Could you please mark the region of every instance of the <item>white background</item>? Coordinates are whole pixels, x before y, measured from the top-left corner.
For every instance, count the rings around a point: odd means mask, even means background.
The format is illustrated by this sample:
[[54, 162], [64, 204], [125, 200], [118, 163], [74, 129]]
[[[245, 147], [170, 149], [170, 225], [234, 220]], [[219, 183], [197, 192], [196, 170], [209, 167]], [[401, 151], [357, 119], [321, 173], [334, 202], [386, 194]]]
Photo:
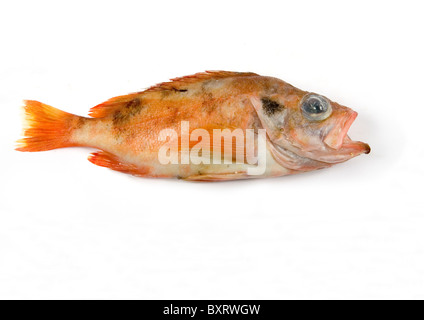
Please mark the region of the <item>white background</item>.
[[[424, 226], [422, 121], [424, 116], [423, 79], [423, 1], [123, 1], [114, 1], [7, 1], [0, 4], [0, 104], [1, 108], [0, 145], [0, 298], [115, 299], [361, 299], [424, 298]], [[290, 177], [222, 183], [192, 183], [170, 180], [139, 179], [96, 166], [85, 160], [92, 150], [77, 148], [40, 153], [20, 153], [12, 150], [21, 132], [21, 100], [35, 99], [76, 114], [86, 115], [90, 107], [114, 96], [137, 91], [173, 77], [216, 69], [236, 71], [249, 71], [280, 78], [302, 89], [318, 92], [355, 110], [360, 114], [350, 132], [350, 137], [370, 143], [372, 152], [331, 168]]]

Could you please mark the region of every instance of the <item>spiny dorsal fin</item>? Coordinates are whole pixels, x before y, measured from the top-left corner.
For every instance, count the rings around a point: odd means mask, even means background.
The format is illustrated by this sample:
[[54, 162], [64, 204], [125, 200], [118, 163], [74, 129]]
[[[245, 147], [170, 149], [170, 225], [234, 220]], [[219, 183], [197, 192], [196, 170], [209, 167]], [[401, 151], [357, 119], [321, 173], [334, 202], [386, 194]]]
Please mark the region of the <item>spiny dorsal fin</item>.
[[220, 71], [204, 71], [206, 72], [197, 73], [192, 75], [181, 77], [174, 78], [170, 81], [161, 83], [151, 87], [144, 91], [145, 92], [180, 89], [180, 87], [185, 85], [203, 81], [213, 79], [220, 79], [234, 77], [238, 77], [257, 76], [257, 74], [249, 72], [242, 72]]
[[207, 72], [197, 73], [192, 75], [170, 79], [171, 81], [158, 84], [149, 88], [144, 91], [116, 97], [110, 99], [90, 109], [89, 113], [90, 117], [99, 118], [105, 117], [124, 107], [135, 99], [139, 98], [143, 93], [167, 90], [178, 90], [184, 88], [186, 85], [212, 79], [220, 79], [234, 77], [240, 77], [257, 76], [257, 74], [249, 72], [213, 71], [205, 71]]

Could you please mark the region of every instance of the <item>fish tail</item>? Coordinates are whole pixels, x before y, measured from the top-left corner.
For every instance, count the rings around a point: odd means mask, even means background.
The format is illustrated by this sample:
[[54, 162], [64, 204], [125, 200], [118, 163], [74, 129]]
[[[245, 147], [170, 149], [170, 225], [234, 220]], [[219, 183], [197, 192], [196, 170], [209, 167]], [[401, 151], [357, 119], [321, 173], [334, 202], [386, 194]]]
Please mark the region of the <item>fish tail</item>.
[[24, 105], [25, 119], [24, 138], [17, 141], [18, 144], [16, 150], [24, 152], [30, 152], [45, 151], [60, 148], [75, 146], [78, 145], [71, 141], [71, 136], [73, 131], [77, 126], [85, 118], [70, 114], [37, 101], [30, 100], [26, 100]]

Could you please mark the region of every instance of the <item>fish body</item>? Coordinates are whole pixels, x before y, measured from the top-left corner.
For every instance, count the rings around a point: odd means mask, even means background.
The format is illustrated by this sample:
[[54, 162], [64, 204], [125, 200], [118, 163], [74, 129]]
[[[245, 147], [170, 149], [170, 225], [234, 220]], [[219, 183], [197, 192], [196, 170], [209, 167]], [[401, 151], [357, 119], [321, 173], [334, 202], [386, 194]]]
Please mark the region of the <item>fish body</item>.
[[[357, 115], [354, 111], [329, 100], [324, 97], [298, 89], [279, 79], [261, 76], [254, 73], [243, 73], [220, 71], [209, 71], [159, 84], [141, 92], [115, 97], [90, 109], [90, 118], [73, 115], [35, 101], [26, 101], [25, 109], [28, 123], [24, 138], [19, 141], [18, 151], [42, 151], [65, 147], [80, 146], [95, 148], [102, 150], [91, 155], [89, 159], [94, 164], [141, 177], [159, 177], [214, 181], [274, 176], [279, 176], [323, 168], [349, 159], [360, 154], [369, 152], [369, 146], [361, 142], [352, 142], [347, 135], [347, 131]], [[213, 138], [217, 129], [244, 133], [251, 130], [253, 139], [217, 141]], [[177, 150], [179, 162], [164, 164], [159, 155], [165, 144], [174, 141]], [[210, 150], [202, 149], [203, 162], [181, 161], [186, 156], [190, 159], [190, 150], [202, 141]], [[230, 142], [231, 150], [230, 158], [244, 161], [212, 161], [217, 152], [222, 154]], [[261, 159], [265, 167], [260, 174], [250, 175], [248, 171], [258, 165]], [[257, 164], [246, 161], [248, 148], [256, 153]], [[265, 150], [260, 150], [259, 134], [261, 130], [266, 133]], [[164, 132], [173, 132], [167, 139], [160, 139]], [[193, 133], [210, 134], [207, 142], [205, 136], [197, 134], [193, 139]]]

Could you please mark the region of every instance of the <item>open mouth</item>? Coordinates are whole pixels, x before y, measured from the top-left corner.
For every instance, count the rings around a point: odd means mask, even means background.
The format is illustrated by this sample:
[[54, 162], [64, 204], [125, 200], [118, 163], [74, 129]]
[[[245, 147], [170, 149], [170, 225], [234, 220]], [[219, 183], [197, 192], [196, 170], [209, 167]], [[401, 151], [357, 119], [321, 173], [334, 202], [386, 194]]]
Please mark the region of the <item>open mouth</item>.
[[366, 154], [370, 153], [370, 146], [365, 143], [357, 141], [352, 141], [347, 134], [351, 126], [355, 120], [358, 114], [354, 111], [351, 111], [348, 116], [341, 119], [329, 133], [324, 140], [325, 144], [331, 148], [338, 151], [338, 153], [346, 154], [357, 155], [364, 153]]
[[351, 140], [347, 133], [355, 120], [358, 114], [353, 110], [345, 108], [349, 110], [344, 110], [334, 118], [334, 125], [325, 137], [323, 141], [327, 147], [322, 148], [321, 140], [319, 144], [319, 149], [306, 149], [301, 146], [295, 146], [284, 136], [272, 142], [273, 154], [278, 161], [285, 167], [296, 170], [308, 170], [312, 167], [317, 168], [327, 167], [333, 164], [340, 163], [362, 154], [368, 154], [371, 150], [368, 144], [358, 141]]

